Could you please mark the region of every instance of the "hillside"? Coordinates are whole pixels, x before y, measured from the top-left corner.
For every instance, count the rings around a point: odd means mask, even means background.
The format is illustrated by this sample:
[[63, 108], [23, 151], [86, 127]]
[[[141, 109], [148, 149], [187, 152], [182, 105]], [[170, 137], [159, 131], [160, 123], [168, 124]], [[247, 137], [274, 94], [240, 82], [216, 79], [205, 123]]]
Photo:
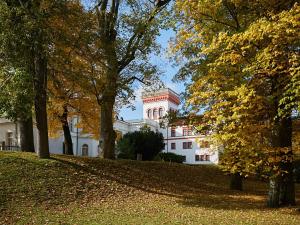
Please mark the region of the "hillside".
[[[295, 207], [275, 210], [265, 208], [265, 198], [268, 184], [254, 180], [246, 180], [244, 192], [237, 192], [228, 190], [228, 178], [215, 166], [193, 166], [156, 162], [118, 161], [62, 156], [55, 155], [51, 160], [39, 160], [34, 154], [28, 153], [0, 152], [0, 224], [198, 224], [289, 224], [299, 224], [300, 214]], [[300, 186], [298, 185], [297, 200], [300, 201]]]

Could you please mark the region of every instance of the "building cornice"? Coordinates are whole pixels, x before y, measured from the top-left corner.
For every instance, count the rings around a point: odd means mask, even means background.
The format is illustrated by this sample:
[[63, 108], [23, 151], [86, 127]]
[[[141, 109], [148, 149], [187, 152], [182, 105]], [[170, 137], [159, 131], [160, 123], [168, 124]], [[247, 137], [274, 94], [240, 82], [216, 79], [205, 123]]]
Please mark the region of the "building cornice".
[[177, 105], [181, 104], [180, 103], [180, 101], [179, 97], [174, 94], [169, 92], [170, 93], [162, 93], [162, 94], [158, 96], [154, 96], [144, 97], [142, 98], [143, 102], [144, 103], [148, 103], [162, 101], [167, 100]]

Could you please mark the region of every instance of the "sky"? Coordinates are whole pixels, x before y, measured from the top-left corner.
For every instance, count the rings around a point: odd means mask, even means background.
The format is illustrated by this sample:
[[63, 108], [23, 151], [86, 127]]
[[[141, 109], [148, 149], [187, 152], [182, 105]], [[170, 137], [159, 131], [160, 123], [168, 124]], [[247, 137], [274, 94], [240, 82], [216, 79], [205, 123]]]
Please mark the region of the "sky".
[[[172, 79], [177, 72], [179, 68], [178, 67], [174, 67], [168, 58], [166, 53], [168, 46], [169, 40], [173, 37], [175, 37], [175, 33], [170, 30], [163, 30], [157, 40], [160, 45], [161, 45], [162, 49], [160, 56], [152, 56], [151, 61], [161, 69], [164, 73], [161, 79], [164, 83], [166, 87], [173, 90], [179, 94], [185, 90], [183, 83], [173, 82], [172, 83]], [[142, 113], [142, 102], [141, 98], [142, 86], [138, 84], [135, 84], [135, 94], [136, 98], [133, 104], [135, 106], [135, 110], [133, 110], [124, 106], [120, 111], [119, 117], [123, 117], [125, 121], [126, 120], [137, 119], [141, 119], [143, 114]]]
[[[164, 73], [161, 79], [164, 82], [165, 86], [173, 90], [179, 94], [184, 92], [185, 88], [183, 83], [177, 83], [172, 82], [172, 79], [177, 72], [179, 67], [174, 67], [166, 55], [169, 41], [173, 37], [175, 37], [175, 33], [171, 30], [163, 30], [157, 38], [158, 43], [162, 46], [161, 56], [152, 56], [150, 60], [161, 69]], [[135, 92], [136, 100], [131, 103], [135, 106], [135, 110], [132, 110], [131, 107], [124, 106], [120, 111], [119, 117], [123, 117], [125, 121], [126, 120], [137, 119], [141, 119], [143, 114], [142, 113], [142, 102], [141, 98], [142, 86], [139, 84], [135, 83]], [[82, 0], [83, 3], [87, 8], [91, 2], [91, 1], [86, 0]]]

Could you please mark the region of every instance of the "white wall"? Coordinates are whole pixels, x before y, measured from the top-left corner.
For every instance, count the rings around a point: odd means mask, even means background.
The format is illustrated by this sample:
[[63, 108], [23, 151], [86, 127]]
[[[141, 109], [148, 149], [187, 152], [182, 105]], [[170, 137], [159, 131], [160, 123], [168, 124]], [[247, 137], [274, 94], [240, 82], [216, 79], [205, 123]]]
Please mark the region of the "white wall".
[[1, 145], [3, 141], [4, 141], [7, 146], [7, 134], [8, 132], [12, 132], [13, 138], [13, 145], [19, 145], [19, 138], [20, 138], [18, 130], [15, 129], [18, 128], [15, 123], [11, 122], [8, 120], [0, 118], [0, 145]]
[[[147, 113], [148, 115], [148, 109], [152, 109], [152, 114], [153, 116], [153, 111], [156, 107], [157, 110], [162, 107], [164, 110], [164, 115], [169, 109], [169, 102], [167, 101], [157, 101], [153, 102], [145, 103], [143, 105], [143, 119], [149, 119]], [[150, 118], [153, 119], [153, 118], [154, 117]], [[177, 107], [176, 108], [177, 110]]]
[[[210, 146], [210, 148], [201, 148], [198, 142], [209, 138], [197, 135], [187, 136], [183, 136], [182, 130], [183, 126], [176, 126], [176, 136], [171, 138], [171, 129], [160, 128], [158, 120], [149, 119], [147, 115], [147, 110], [151, 108], [151, 109], [163, 107], [165, 114], [170, 108], [175, 109], [179, 107], [175, 104], [167, 100], [162, 100], [143, 104], [143, 120], [125, 121], [116, 120], [114, 124], [114, 129], [120, 131], [123, 135], [129, 132], [137, 131], [146, 124], [149, 126], [152, 131], [158, 131], [162, 133], [164, 137], [166, 145], [164, 151], [186, 156], [186, 163], [191, 164], [207, 164], [218, 163], [218, 152], [216, 147]], [[71, 133], [73, 144], [73, 150], [75, 155], [82, 156], [82, 146], [87, 143], [88, 147], [88, 155], [91, 157], [99, 157], [99, 152], [98, 147], [99, 141], [92, 138], [94, 137], [87, 134], [81, 134], [81, 129], [77, 129], [76, 126], [77, 118], [72, 119], [72, 126], [73, 128]], [[0, 119], [0, 142], [4, 140], [6, 143], [6, 136], [8, 131], [12, 131], [15, 135], [15, 124], [6, 120]], [[50, 152], [54, 154], [63, 154], [63, 145], [64, 139], [63, 134], [59, 138], [53, 139], [49, 139]], [[195, 161], [195, 155], [210, 155], [210, 161]], [[192, 142], [192, 149], [183, 149], [183, 142], [188, 142]], [[34, 131], [35, 143], [37, 149], [37, 131], [35, 127]], [[171, 143], [176, 143], [176, 149], [171, 151]], [[79, 131], [77, 135], [77, 130]]]
[[[218, 162], [218, 153], [217, 149], [213, 145], [208, 148], [206, 148], [200, 147], [200, 142], [203, 141], [208, 141], [208, 137], [196, 135], [194, 134], [190, 136], [183, 136], [182, 128], [184, 127], [180, 126], [177, 126], [176, 129], [175, 137], [171, 137], [171, 128], [168, 129], [168, 137], [164, 136], [165, 138], [165, 142], [166, 146], [164, 152], [169, 152], [174, 153], [180, 155], [186, 156], [186, 162], [184, 163], [191, 164], [217, 164]], [[211, 160], [207, 161], [196, 161], [195, 156], [198, 155], [209, 155]], [[192, 148], [190, 149], [183, 149], [183, 142], [192, 142]], [[172, 151], [171, 144], [175, 142], [176, 148], [177, 149], [173, 150]]]

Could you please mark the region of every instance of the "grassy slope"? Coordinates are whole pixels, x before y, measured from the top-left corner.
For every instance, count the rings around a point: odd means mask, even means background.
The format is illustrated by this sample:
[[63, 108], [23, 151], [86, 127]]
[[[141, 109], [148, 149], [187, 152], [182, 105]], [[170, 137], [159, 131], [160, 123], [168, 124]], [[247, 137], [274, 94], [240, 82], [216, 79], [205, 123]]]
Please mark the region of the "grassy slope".
[[[10, 153], [0, 152], [0, 224], [137, 224], [258, 224], [289, 224], [300, 224], [300, 213], [294, 208], [289, 208], [273, 210], [265, 208], [266, 184], [253, 180], [245, 181], [245, 192], [236, 192], [228, 190], [228, 178], [221, 173], [216, 167], [204, 166], [192, 166], [155, 162], [117, 161], [59, 156], [55, 156], [50, 160], [38, 160], [34, 154], [26, 153]], [[297, 185], [298, 197], [298, 203], [300, 199], [299, 193], [300, 189]]]

